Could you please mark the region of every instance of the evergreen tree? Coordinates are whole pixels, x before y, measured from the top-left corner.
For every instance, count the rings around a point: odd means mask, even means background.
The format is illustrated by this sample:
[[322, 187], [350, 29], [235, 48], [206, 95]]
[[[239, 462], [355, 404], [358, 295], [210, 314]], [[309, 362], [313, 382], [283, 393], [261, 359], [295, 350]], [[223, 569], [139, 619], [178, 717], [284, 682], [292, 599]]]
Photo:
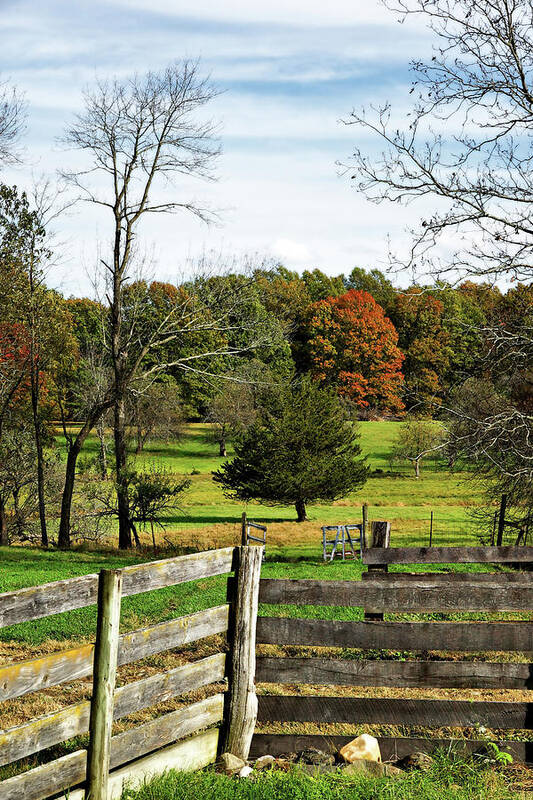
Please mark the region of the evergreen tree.
[[283, 387], [265, 397], [258, 420], [240, 435], [235, 442], [235, 458], [226, 462], [214, 474], [214, 481], [221, 484], [226, 496], [246, 501], [255, 499], [270, 505], [295, 504], [298, 522], [306, 519], [306, 504], [315, 501], [336, 501], [364, 484], [367, 474], [367, 467], [361, 455], [357, 428], [346, 419], [342, 404], [333, 390], [321, 388], [316, 382], [305, 381], [300, 384]]

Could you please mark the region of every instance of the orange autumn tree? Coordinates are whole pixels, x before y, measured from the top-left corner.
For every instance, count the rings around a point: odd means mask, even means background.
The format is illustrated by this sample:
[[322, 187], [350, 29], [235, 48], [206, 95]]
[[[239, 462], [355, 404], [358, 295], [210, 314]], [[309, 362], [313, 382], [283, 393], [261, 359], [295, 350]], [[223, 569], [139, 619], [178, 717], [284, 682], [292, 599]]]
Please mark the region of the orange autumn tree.
[[372, 409], [384, 413], [396, 413], [402, 411], [404, 407], [400, 396], [403, 383], [403, 376], [401, 370], [403, 356], [397, 345], [398, 335], [394, 326], [371, 295], [365, 291], [351, 290], [338, 297], [331, 297], [312, 304], [310, 312], [308, 347], [311, 373], [322, 384], [335, 387], [340, 395], [352, 400], [359, 409]]

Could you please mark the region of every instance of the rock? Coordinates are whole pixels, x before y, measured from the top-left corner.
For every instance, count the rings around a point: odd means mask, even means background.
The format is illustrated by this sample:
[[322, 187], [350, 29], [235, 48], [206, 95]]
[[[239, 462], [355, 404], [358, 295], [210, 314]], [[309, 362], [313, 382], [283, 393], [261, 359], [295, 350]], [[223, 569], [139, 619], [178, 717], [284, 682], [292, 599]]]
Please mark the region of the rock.
[[226, 752], [220, 756], [220, 761], [222, 768], [226, 774], [230, 775], [241, 772], [242, 768], [246, 766], [246, 762], [240, 758], [235, 756], [232, 753]]
[[385, 775], [389, 777], [397, 777], [406, 776], [407, 772], [401, 769], [394, 765], [386, 763], [382, 765], [385, 771]]
[[361, 760], [376, 762], [381, 763], [382, 759], [379, 744], [376, 738], [368, 734], [362, 734], [345, 745], [340, 749], [339, 754], [345, 762], [350, 763]]
[[328, 754], [316, 748], [309, 748], [304, 750], [299, 754], [298, 763], [313, 765], [333, 765], [335, 761], [335, 757], [331, 754]]
[[257, 770], [262, 770], [271, 767], [275, 764], [276, 760], [272, 755], [264, 755], [259, 758], [255, 761], [254, 768]]
[[386, 766], [379, 762], [366, 759], [355, 759], [351, 762], [346, 764], [342, 771], [343, 774], [358, 774], [365, 773], [377, 777], [381, 777], [386, 775]]
[[248, 765], [246, 765], [242, 767], [238, 773], [238, 777], [241, 778], [246, 778], [250, 776], [253, 772], [253, 768]]
[[406, 771], [410, 771], [417, 770], [425, 772], [429, 771], [434, 763], [434, 759], [428, 754], [420, 751], [416, 751], [401, 759], [397, 762], [397, 766]]
[[328, 773], [335, 773], [340, 771], [340, 767], [333, 764], [309, 764], [301, 762], [293, 764], [293, 768], [301, 771], [309, 775], [315, 776]]

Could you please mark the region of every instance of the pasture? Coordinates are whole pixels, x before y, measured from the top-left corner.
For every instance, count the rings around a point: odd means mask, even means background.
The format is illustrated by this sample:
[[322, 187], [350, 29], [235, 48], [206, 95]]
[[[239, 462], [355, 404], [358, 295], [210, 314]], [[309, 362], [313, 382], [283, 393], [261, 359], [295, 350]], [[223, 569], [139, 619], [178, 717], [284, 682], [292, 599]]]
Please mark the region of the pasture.
[[[477, 543], [467, 511], [478, 502], [478, 496], [461, 472], [452, 473], [440, 464], [429, 460], [423, 463], [420, 479], [416, 480], [411, 466], [407, 464], [391, 464], [391, 449], [400, 425], [396, 422], [361, 422], [360, 427], [362, 452], [367, 458], [371, 475], [361, 490], [332, 504], [308, 505], [309, 521], [295, 525], [295, 508], [263, 505], [253, 502], [245, 504], [225, 497], [220, 486], [212, 481], [211, 474], [225, 460], [217, 455], [217, 445], [207, 441], [208, 425], [199, 423], [186, 425], [181, 441], [173, 443], [149, 442], [139, 457], [130, 456], [140, 464], [159, 463], [174, 474], [189, 476], [192, 485], [183, 500], [182, 509], [163, 519], [165, 530], [159, 534], [159, 542], [202, 548], [234, 544], [238, 540], [242, 510], [246, 510], [249, 518], [264, 521], [269, 527], [269, 555], [314, 556], [320, 549], [320, 525], [361, 520], [361, 503], [369, 503], [370, 519], [386, 519], [392, 522], [394, 541], [406, 545], [426, 543], [429, 532], [430, 511], [434, 510], [434, 545]], [[83, 458], [96, 457], [97, 441], [94, 436], [88, 441]], [[229, 446], [228, 457], [233, 452]]]
[[[360, 521], [362, 502], [369, 503], [370, 519], [386, 519], [392, 522], [392, 545], [427, 545], [430, 511], [435, 512], [434, 545], [479, 544], [467, 515], [477, 496], [461, 474], [452, 474], [437, 463], [425, 463], [418, 481], [408, 466], [390, 465], [390, 450], [398, 424], [393, 422], [361, 423], [361, 443], [372, 473], [362, 490], [334, 504], [309, 506], [309, 522], [296, 524], [293, 507], [269, 507], [250, 502], [245, 510], [242, 504], [224, 497], [220, 488], [211, 481], [211, 473], [222, 461], [216, 454], [216, 446], [206, 441], [207, 425], [189, 424], [180, 442], [168, 444], [159, 442], [149, 443], [138, 461], [147, 465], [156, 460], [177, 475], [189, 475], [192, 483], [180, 511], [164, 520], [164, 530], [158, 533], [159, 556], [239, 543], [241, 512], [268, 525], [268, 549], [262, 572], [264, 578], [307, 578], [359, 580], [363, 568], [359, 562], [322, 563], [320, 525]], [[326, 776], [315, 782], [305, 775], [270, 776], [238, 789], [223, 776], [206, 773], [187, 778], [172, 774], [126, 797], [155, 800], [195, 797], [323, 797], [340, 800], [349, 797], [401, 798], [419, 794], [421, 798], [440, 797], [516, 797], [499, 776], [441, 759], [430, 775], [418, 775], [394, 784], [360, 777], [349, 780]], [[118, 568], [155, 558], [146, 534], [144, 552], [117, 553], [110, 542], [78, 548], [68, 552], [21, 547], [1, 548], [0, 592], [96, 572], [103, 568]], [[84, 608], [0, 630], [0, 663], [34, 657], [95, 640], [95, 609]], [[124, 632], [224, 603], [225, 579], [219, 576], [123, 599], [120, 628]], [[67, 686], [42, 691], [3, 705], [3, 728], [22, 723], [25, 719], [61, 709], [90, 695], [90, 682], [77, 681]], [[184, 647], [178, 653], [148, 658], [133, 667], [122, 667], [118, 672], [121, 684], [213, 653], [221, 641], [208, 641]], [[270, 606], [267, 611], [278, 616], [355, 620], [363, 619], [363, 610], [344, 606]], [[333, 691], [340, 696], [395, 696], [395, 690], [338, 688]], [[444, 698], [450, 696], [449, 690], [402, 690], [402, 696]], [[151, 718], [149, 710], [114, 724], [115, 733]], [[299, 655], [302, 648], [262, 645], [265, 655]], [[493, 700], [526, 700], [526, 693], [503, 689], [490, 693]], [[297, 732], [293, 723], [275, 724], [262, 728], [272, 732]], [[54, 755], [72, 751], [85, 741], [79, 738], [54, 749]], [[202, 697], [201, 691], [166, 705], [164, 711]], [[403, 735], [403, 726], [378, 726], [383, 735]], [[313, 723], [298, 726], [305, 733], [326, 733], [322, 726]], [[461, 699], [477, 700], [484, 696], [480, 690], [462, 690]], [[329, 733], [353, 733], [354, 725], [336, 724]], [[409, 652], [397, 651], [386, 656], [400, 661], [410, 657]], [[484, 569], [476, 565], [456, 565], [456, 570]], [[89, 440], [88, 456], [96, 453], [96, 440]], [[25, 770], [38, 763], [32, 756], [22, 765]], [[373, 729], [353, 721], [358, 732]], [[355, 651], [342, 653], [351, 658], [362, 657]], [[453, 619], [467, 619], [470, 615], [457, 613]], [[2, 777], [9, 776], [11, 767], [2, 769]], [[511, 659], [511, 654], [498, 654], [496, 658]], [[504, 615], [508, 619], [521, 617], [516, 613]], [[307, 649], [311, 655], [325, 648]]]

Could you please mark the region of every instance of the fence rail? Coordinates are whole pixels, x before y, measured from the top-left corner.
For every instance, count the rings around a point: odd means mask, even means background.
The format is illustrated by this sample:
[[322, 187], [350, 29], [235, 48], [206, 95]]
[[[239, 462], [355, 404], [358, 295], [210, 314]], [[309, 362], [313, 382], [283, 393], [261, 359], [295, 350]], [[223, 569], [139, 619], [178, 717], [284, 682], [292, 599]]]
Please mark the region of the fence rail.
[[[1, 700], [13, 699], [34, 691], [93, 675], [93, 698], [0, 732], [0, 767], [89, 732], [89, 750], [80, 750], [0, 782], [1, 800], [41, 800], [86, 782], [84, 789], [70, 791], [71, 800], [82, 797], [85, 788], [95, 800], [120, 795], [123, 780], [173, 766], [193, 768], [215, 761], [219, 735], [218, 728], [204, 734], [199, 732], [224, 721], [225, 696], [223, 691], [163, 715], [116, 736], [111, 736], [111, 722], [206, 686], [222, 686], [232, 700], [240, 692], [226, 664], [226, 654], [221, 652], [117, 688], [114, 687], [116, 667], [217, 634], [229, 636], [230, 658], [243, 649], [243, 630], [230, 624], [231, 595], [229, 603], [120, 635], [117, 628], [122, 597], [237, 570], [236, 588], [250, 598], [255, 593], [257, 606], [258, 576], [248, 578], [243, 566], [250, 547], [222, 549], [113, 570], [0, 595], [0, 626], [6, 626], [98, 603], [97, 643], [0, 667]], [[254, 561], [261, 557], [260, 549], [255, 548]], [[251, 717], [252, 730], [256, 719]]]
[[[38, 586], [0, 594], [0, 628], [89, 606], [97, 603], [99, 574], [91, 574], [83, 576], [54, 582]], [[235, 569], [235, 548], [230, 547], [217, 550], [209, 551], [126, 567], [122, 571], [123, 577], [122, 598], [182, 583], [228, 573]]]
[[[533, 585], [530, 572], [479, 574], [387, 573], [392, 564], [511, 563], [530, 566], [533, 561], [533, 548], [389, 548], [390, 526], [386, 523], [373, 524], [373, 546], [364, 551], [363, 560], [370, 568], [363, 581], [260, 580], [259, 599], [263, 604], [359, 607], [365, 611], [365, 620], [352, 621], [266, 616], [257, 618], [257, 642], [263, 644], [422, 653], [439, 650], [441, 660], [394, 660], [313, 657], [286, 658], [267, 656], [258, 657], [256, 679], [266, 686], [259, 697], [258, 718], [259, 723], [330, 723], [411, 726], [439, 729], [444, 727], [475, 728], [479, 724], [496, 730], [533, 730], [533, 703], [495, 700], [390, 698], [381, 696], [366, 697], [295, 694], [265, 694], [269, 684], [286, 685], [416, 688], [505, 689], [529, 690], [533, 685], [533, 664], [450, 660], [450, 654], [504, 651], [524, 654], [533, 652], [533, 621], [452, 621], [458, 612], [480, 612], [491, 615], [502, 612], [530, 613], [533, 609]], [[251, 748], [254, 755], [285, 752], [308, 746], [327, 748], [329, 742], [346, 743], [346, 738], [257, 733]], [[385, 758], [398, 751], [404, 755], [415, 749], [430, 750], [436, 740], [404, 738], [382, 740]], [[428, 612], [453, 615], [450, 621], [384, 621], [383, 614], [416, 614]], [[533, 741], [504, 745], [521, 760], [533, 760]], [[482, 744], [471, 740], [465, 747], [474, 749]]]
[[438, 547], [404, 548], [377, 547], [365, 550], [363, 554], [363, 563], [369, 565], [408, 564], [440, 564], [463, 563], [516, 563], [529, 564], [533, 563], [533, 547], [519, 546], [510, 546], [506, 547]]

